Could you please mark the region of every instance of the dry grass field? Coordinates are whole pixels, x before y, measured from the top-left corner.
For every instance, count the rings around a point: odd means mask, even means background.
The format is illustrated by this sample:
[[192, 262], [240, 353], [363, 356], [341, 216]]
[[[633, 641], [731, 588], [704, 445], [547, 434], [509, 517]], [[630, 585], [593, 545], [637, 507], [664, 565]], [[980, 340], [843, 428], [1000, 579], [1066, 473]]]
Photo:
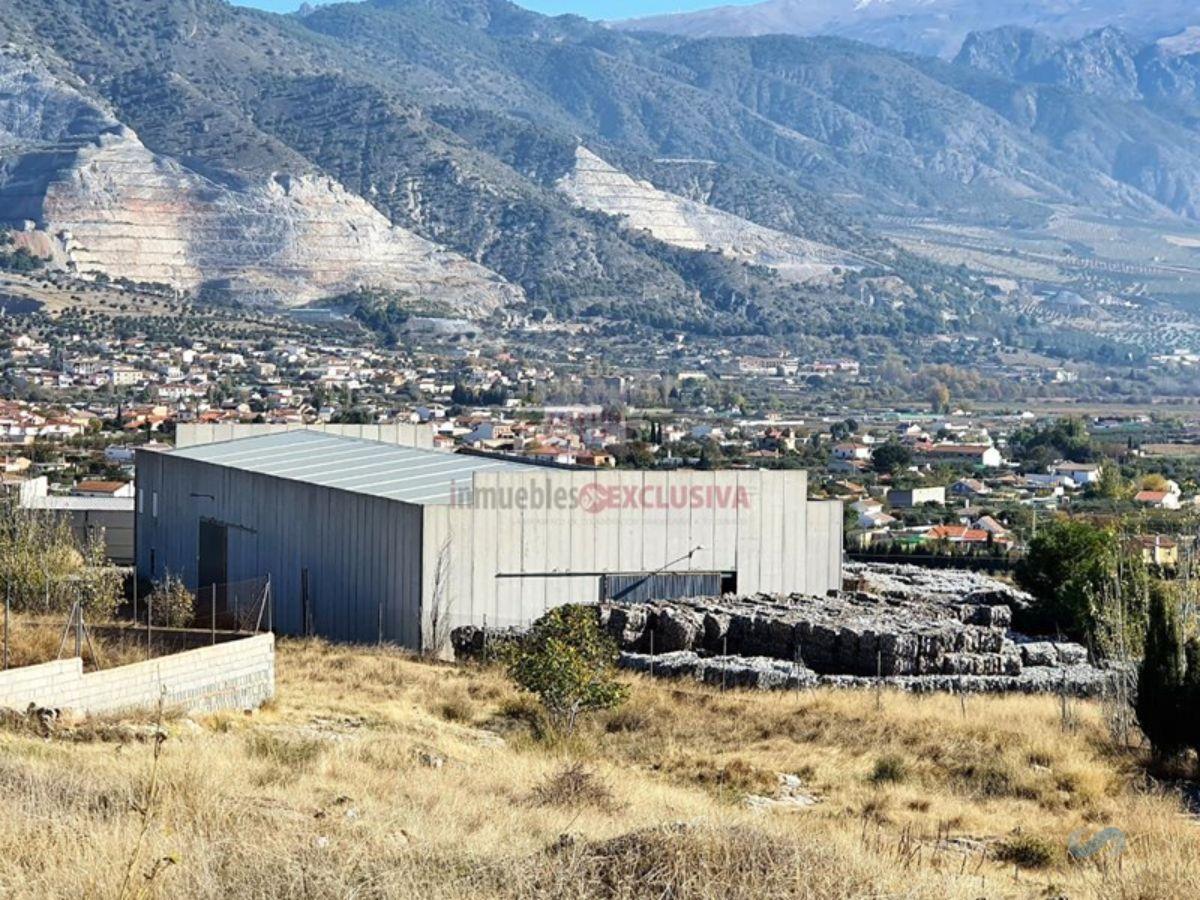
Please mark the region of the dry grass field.
[[[1176, 797], [1154, 787], [1141, 773], [1139, 751], [1114, 749], [1100, 705], [1074, 704], [1065, 713], [1056, 698], [916, 697], [868, 692], [747, 693], [633, 679], [630, 702], [555, 745], [537, 738], [537, 706], [515, 692], [499, 671], [424, 662], [400, 652], [284, 641], [278, 649], [278, 699], [259, 713], [166, 720], [167, 740], [157, 743], [144, 719], [138, 729], [94, 722], [60, 726], [47, 736], [11, 723], [0, 735], [0, 897], [346, 898], [613, 897], [696, 898], [1179, 898], [1200, 896], [1200, 831]], [[1084, 840], [1110, 824], [1127, 832], [1126, 852], [1073, 863], [1065, 853], [1069, 834], [1082, 828]], [[779, 792], [779, 772], [795, 776], [788, 791], [800, 802], [747, 802], [747, 796], [771, 798]]]

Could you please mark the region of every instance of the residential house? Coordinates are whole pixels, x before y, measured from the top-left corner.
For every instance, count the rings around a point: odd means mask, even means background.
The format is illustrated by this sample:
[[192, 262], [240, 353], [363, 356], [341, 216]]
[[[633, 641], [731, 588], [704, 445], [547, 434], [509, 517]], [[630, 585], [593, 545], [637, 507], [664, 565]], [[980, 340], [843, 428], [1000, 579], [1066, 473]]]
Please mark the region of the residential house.
[[992, 491], [982, 481], [972, 478], [963, 478], [953, 483], [949, 489], [949, 493], [956, 498], [965, 499], [972, 499], [988, 495]]
[[834, 447], [832, 451], [834, 458], [842, 460], [869, 460], [871, 457], [871, 448], [865, 444], [859, 443], [840, 443]]
[[1102, 465], [1095, 463], [1077, 463], [1068, 461], [1055, 464], [1050, 469], [1051, 474], [1069, 478], [1077, 486], [1086, 486], [1098, 482], [1102, 473]]
[[1004, 465], [1004, 460], [999, 450], [994, 446], [982, 444], [962, 444], [946, 443], [917, 445], [914, 449], [914, 461], [923, 465], [968, 465], [984, 468], [998, 468]]
[[963, 545], [985, 546], [993, 542], [991, 536], [987, 531], [960, 524], [936, 525], [926, 532], [927, 542]]
[[73, 496], [83, 497], [133, 498], [135, 494], [135, 489], [132, 482], [90, 480], [78, 482], [71, 491]]
[[1179, 561], [1179, 551], [1178, 542], [1171, 538], [1159, 535], [1143, 535], [1138, 537], [1132, 542], [1134, 550], [1140, 551], [1141, 557], [1145, 564], [1165, 568], [1173, 568], [1177, 566]]
[[1134, 502], [1150, 508], [1176, 510], [1180, 509], [1180, 498], [1178, 493], [1170, 491], [1163, 491], [1141, 490], [1134, 497]]
[[860, 459], [844, 459], [834, 458], [827, 464], [826, 469], [829, 473], [836, 474], [861, 475], [865, 474], [870, 471], [870, 466], [868, 462]]
[[984, 531], [989, 535], [993, 543], [1008, 544], [1014, 543], [1011, 531], [991, 516], [985, 515], [971, 523], [970, 529]]
[[944, 486], [933, 486], [890, 490], [887, 495], [888, 504], [894, 508], [912, 508], [930, 504], [945, 505], [946, 499]]
[[857, 527], [867, 529], [876, 529], [885, 528], [891, 525], [897, 521], [895, 517], [883, 512], [882, 510], [877, 509], [860, 512], [857, 522]]

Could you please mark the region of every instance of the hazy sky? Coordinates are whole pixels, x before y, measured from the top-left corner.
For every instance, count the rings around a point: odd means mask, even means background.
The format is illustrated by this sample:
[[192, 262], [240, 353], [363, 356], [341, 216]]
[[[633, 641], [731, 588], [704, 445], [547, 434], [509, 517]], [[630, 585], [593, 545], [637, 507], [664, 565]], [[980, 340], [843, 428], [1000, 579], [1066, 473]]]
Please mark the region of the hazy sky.
[[[748, 3], [755, 0], [516, 0], [521, 6], [547, 14], [575, 13], [591, 19], [620, 19], [659, 13], [701, 9], [719, 5], [736, 5]], [[252, 6], [279, 12], [292, 12], [301, 5], [302, 0], [232, 0], [240, 5]]]

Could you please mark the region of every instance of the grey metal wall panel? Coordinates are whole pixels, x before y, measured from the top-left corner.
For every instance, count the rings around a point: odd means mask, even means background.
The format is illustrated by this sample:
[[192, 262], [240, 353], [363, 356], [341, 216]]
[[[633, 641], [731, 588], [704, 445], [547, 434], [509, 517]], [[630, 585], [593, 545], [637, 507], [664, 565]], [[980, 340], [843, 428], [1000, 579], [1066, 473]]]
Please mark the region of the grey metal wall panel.
[[[139, 454], [137, 465], [141, 512], [137, 514], [139, 574], [160, 579], [167, 569], [180, 575], [188, 585], [195, 588], [199, 521], [204, 517], [229, 525], [229, 577], [231, 581], [271, 576], [277, 631], [296, 634], [302, 630], [300, 570], [308, 568], [316, 631], [333, 639], [365, 642], [401, 640], [419, 634], [420, 590], [421, 507], [400, 502], [241, 471], [166, 454]], [[156, 572], [149, 572], [150, 549], [154, 549]], [[158, 516], [154, 518], [152, 497], [158, 495]]]

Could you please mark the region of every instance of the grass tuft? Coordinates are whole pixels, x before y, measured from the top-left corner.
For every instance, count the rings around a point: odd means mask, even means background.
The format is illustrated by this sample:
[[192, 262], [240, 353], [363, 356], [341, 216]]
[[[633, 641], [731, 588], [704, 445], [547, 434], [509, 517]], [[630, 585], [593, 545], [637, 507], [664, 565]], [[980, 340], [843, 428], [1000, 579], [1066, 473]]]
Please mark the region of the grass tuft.
[[999, 842], [993, 849], [996, 859], [1027, 869], [1045, 869], [1060, 863], [1065, 859], [1062, 847], [1044, 836], [1030, 833], [1018, 833]]
[[608, 813], [614, 812], [619, 806], [611, 790], [597, 774], [589, 770], [579, 762], [565, 764], [534, 788], [530, 801], [539, 806], [573, 809], [588, 807]]
[[869, 780], [875, 784], [899, 784], [908, 780], [909, 774], [908, 765], [900, 755], [890, 754], [876, 760]]

